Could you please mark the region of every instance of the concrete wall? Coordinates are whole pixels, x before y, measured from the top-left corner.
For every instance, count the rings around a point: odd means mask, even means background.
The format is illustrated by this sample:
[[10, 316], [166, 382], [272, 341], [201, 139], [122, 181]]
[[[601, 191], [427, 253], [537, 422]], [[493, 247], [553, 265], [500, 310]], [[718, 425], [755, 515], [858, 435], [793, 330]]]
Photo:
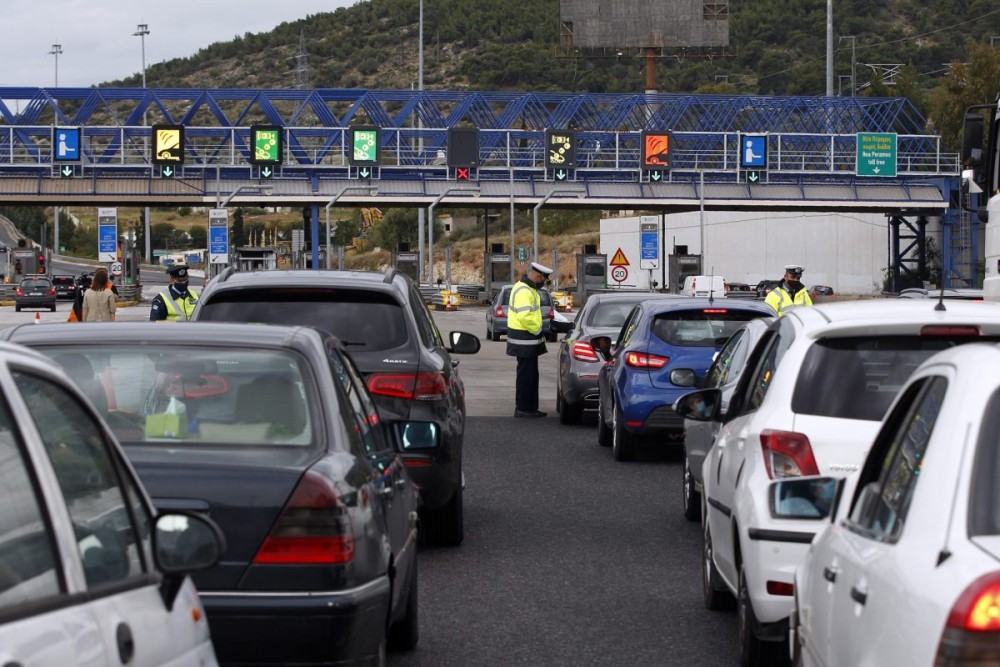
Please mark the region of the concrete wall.
[[[889, 227], [885, 214], [850, 213], [705, 211], [703, 271], [724, 276], [728, 281], [745, 282], [754, 285], [763, 278], [781, 279], [785, 264], [801, 264], [805, 269], [802, 281], [808, 286], [818, 284], [831, 285], [838, 294], [866, 295], [881, 290], [885, 270], [889, 265]], [[664, 254], [670, 254], [674, 245], [687, 245], [690, 254], [702, 253], [700, 212], [666, 214], [664, 221]], [[928, 227], [928, 235], [941, 247], [940, 221], [934, 220]], [[604, 229], [609, 223], [607, 219], [601, 222]]]

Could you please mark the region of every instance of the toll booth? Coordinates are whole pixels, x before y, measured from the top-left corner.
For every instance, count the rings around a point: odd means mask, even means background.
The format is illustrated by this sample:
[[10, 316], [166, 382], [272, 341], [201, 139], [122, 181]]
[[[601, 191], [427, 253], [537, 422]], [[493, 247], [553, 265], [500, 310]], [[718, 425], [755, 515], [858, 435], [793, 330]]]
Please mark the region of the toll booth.
[[45, 271], [39, 271], [39, 257], [43, 258], [42, 264], [44, 265], [44, 257], [39, 250], [32, 248], [15, 248], [11, 254], [11, 272], [14, 277], [15, 281], [20, 280], [23, 276], [41, 273]]
[[278, 253], [276, 248], [270, 247], [240, 247], [236, 249], [237, 265], [237, 271], [244, 271], [272, 270], [277, 268], [278, 260]]
[[419, 258], [418, 253], [405, 250], [397, 250], [393, 255], [393, 266], [401, 273], [409, 277], [416, 283], [418, 282], [418, 270]]
[[587, 246], [584, 252], [576, 255], [576, 267], [577, 289], [574, 298], [575, 303], [582, 306], [590, 294], [607, 288], [607, 255], [595, 252], [596, 246]]
[[510, 284], [515, 281], [512, 271], [512, 258], [510, 253], [505, 253], [503, 244], [492, 244], [490, 252], [484, 253], [484, 270], [485, 292], [481, 295], [481, 300], [492, 300], [493, 296], [505, 285]]
[[675, 246], [675, 252], [668, 257], [668, 282], [669, 291], [673, 293], [678, 293], [683, 285], [686, 276], [703, 275], [702, 266], [702, 255], [686, 254], [687, 246]]

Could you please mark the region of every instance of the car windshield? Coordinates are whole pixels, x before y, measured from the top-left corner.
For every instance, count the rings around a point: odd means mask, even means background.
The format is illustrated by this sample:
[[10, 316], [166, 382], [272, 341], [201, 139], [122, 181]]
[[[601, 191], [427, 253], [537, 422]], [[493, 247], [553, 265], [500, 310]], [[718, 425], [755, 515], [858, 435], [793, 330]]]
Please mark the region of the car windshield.
[[949, 337], [893, 336], [823, 339], [811, 346], [801, 365], [792, 400], [792, 409], [794, 413], [828, 417], [876, 421], [881, 420], [890, 404], [911, 374], [921, 363], [935, 353], [965, 342], [994, 342], [998, 337]]
[[389, 294], [374, 290], [348, 289], [328, 289], [259, 288], [223, 291], [201, 305], [198, 318], [203, 321], [228, 321], [311, 326], [334, 334], [346, 345], [354, 349], [378, 351], [396, 348], [407, 344], [407, 326], [401, 305]]
[[736, 330], [746, 321], [764, 316], [761, 312], [720, 307], [670, 311], [656, 315], [652, 325], [652, 334], [669, 344], [687, 347], [715, 347], [723, 345]]
[[60, 364], [96, 406], [121, 442], [132, 445], [169, 443], [173, 445], [309, 446], [314, 438], [310, 384], [298, 358], [289, 352], [259, 349], [152, 345], [124, 350], [102, 346], [74, 347], [46, 346], [38, 349]]

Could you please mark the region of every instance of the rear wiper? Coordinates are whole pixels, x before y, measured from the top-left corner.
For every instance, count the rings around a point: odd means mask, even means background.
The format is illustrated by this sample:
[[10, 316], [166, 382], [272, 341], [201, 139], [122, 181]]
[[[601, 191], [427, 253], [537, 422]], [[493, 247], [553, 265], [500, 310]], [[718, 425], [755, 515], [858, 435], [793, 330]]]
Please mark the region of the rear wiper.
[[360, 342], [341, 340], [342, 345], [347, 346], [364, 346], [367, 344], [364, 342]]

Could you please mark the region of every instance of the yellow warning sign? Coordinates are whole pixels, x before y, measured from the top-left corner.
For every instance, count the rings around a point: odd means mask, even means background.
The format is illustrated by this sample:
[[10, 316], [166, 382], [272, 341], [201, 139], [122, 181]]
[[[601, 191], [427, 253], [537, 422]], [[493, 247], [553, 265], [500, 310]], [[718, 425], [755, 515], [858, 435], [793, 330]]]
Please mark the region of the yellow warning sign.
[[609, 263], [610, 266], [629, 266], [630, 264], [626, 257], [621, 248], [618, 248], [612, 259]]

